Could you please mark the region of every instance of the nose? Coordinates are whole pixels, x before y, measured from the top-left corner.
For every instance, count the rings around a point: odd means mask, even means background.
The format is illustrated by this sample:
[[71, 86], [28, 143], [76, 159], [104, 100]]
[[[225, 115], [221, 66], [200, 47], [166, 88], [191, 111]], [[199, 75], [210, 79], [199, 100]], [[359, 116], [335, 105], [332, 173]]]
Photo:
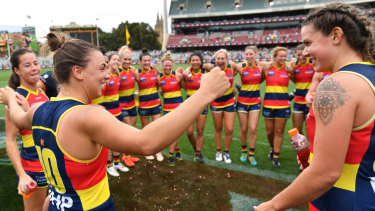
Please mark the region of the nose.
[[105, 79], [108, 80], [110, 79], [109, 69], [106, 69], [105, 72]]
[[303, 57], [309, 57], [309, 53], [308, 50], [309, 50], [307, 46], [305, 46], [305, 47], [302, 54]]

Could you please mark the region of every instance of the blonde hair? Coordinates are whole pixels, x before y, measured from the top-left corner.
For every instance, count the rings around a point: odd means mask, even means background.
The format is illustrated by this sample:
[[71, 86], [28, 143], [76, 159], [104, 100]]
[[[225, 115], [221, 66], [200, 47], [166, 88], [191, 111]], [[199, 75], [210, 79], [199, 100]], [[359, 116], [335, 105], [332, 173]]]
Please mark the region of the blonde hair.
[[285, 47], [278, 46], [274, 48], [272, 52], [273, 59], [274, 58], [277, 56], [277, 55], [279, 51], [283, 51], [287, 52], [287, 48]]
[[169, 51], [165, 53], [161, 60], [163, 64], [165, 61], [172, 61], [170, 62], [174, 63], [174, 61], [171, 55], [171, 52]]
[[122, 46], [119, 51], [119, 55], [121, 59], [122, 58], [124, 54], [128, 54], [131, 55], [131, 51], [129, 50], [128, 46]]
[[215, 52], [215, 56], [216, 58], [219, 53], [223, 53], [228, 60], [228, 54], [226, 49], [219, 49], [219, 50]]
[[248, 50], [254, 50], [252, 51], [256, 54], [258, 54], [258, 50], [256, 46], [248, 46], [245, 48], [245, 52]]

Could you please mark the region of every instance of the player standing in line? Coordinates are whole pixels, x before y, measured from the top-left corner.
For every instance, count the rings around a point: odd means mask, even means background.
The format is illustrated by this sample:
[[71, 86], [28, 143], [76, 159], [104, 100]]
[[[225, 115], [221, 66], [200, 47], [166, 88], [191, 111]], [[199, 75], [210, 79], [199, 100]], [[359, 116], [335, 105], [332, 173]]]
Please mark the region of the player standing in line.
[[[242, 147], [242, 151], [240, 160], [244, 163], [247, 159], [252, 166], [257, 166], [257, 162], [255, 158], [255, 149], [257, 138], [257, 128], [259, 121], [261, 106], [260, 85], [264, 79], [262, 76], [263, 69], [262, 66], [258, 66], [257, 63], [258, 49], [254, 46], [249, 46], [245, 48], [244, 56], [246, 60], [246, 62], [237, 65], [240, 70], [241, 80], [241, 86], [238, 97], [237, 102], [237, 111], [238, 117], [240, 124], [240, 138]], [[247, 134], [249, 130], [249, 151], [247, 151]]]
[[[233, 136], [233, 132], [236, 108], [236, 101], [233, 88], [231, 86], [224, 95], [217, 99], [212, 102], [210, 107], [211, 109], [214, 122], [214, 129], [215, 127], [214, 135], [216, 146], [216, 160], [220, 161], [224, 160], [225, 163], [231, 163], [231, 160], [229, 152]], [[241, 69], [233, 62], [229, 62], [227, 52], [225, 49], [219, 49], [215, 54], [215, 63], [217, 67], [224, 71], [230, 82], [232, 86], [234, 77]], [[224, 130], [225, 134], [224, 141], [224, 156], [222, 153], [222, 138], [223, 122], [224, 124]]]
[[[147, 50], [143, 50], [143, 51], [139, 58], [141, 63], [141, 67], [138, 72], [139, 72], [139, 77], [137, 81], [139, 89], [139, 102], [138, 113], [140, 117], [142, 128], [146, 127], [149, 124], [151, 116], [152, 122], [161, 117], [161, 102], [159, 96], [158, 90], [158, 86], [160, 79], [159, 71], [156, 65], [151, 63], [151, 56]], [[164, 158], [161, 152], [156, 153], [156, 157], [158, 161], [163, 161]], [[153, 160], [155, 156], [151, 155], [146, 157], [147, 160]]]
[[[131, 52], [126, 45], [120, 49], [119, 53], [121, 64], [119, 68], [120, 74], [119, 78], [120, 82], [119, 87], [119, 101], [121, 110], [123, 117], [123, 122], [134, 127], [136, 126], [137, 118], [137, 113], [134, 92], [135, 94], [135, 84], [138, 78], [138, 70], [131, 68], [132, 56]], [[122, 159], [127, 166], [131, 167], [135, 165], [135, 163], [139, 161], [139, 158], [131, 156], [130, 154], [124, 154]]]
[[[163, 73], [160, 73], [160, 82], [159, 86], [161, 87], [163, 99], [163, 110], [164, 116], [170, 112], [174, 109], [178, 107], [183, 101], [181, 93], [181, 87], [185, 87], [185, 82], [184, 82], [182, 73], [183, 69], [179, 68], [177, 71], [173, 71], [173, 59], [170, 52], [166, 52], [161, 60], [162, 64]], [[176, 160], [182, 160], [181, 153], [179, 147], [179, 141], [178, 139], [169, 146], [168, 162], [169, 166], [175, 166], [175, 162], [173, 158], [174, 151], [176, 153]]]
[[263, 114], [265, 121], [266, 131], [271, 150], [268, 156], [268, 160], [273, 160], [273, 166], [276, 168], [280, 168], [279, 156], [280, 154], [283, 141], [283, 135], [285, 128], [287, 120], [290, 116], [290, 104], [288, 92], [289, 76], [289, 72], [285, 66], [286, 62], [287, 48], [278, 46], [274, 49], [272, 53], [274, 61], [273, 61], [272, 65], [266, 65], [265, 69], [266, 87], [264, 99], [263, 104]]

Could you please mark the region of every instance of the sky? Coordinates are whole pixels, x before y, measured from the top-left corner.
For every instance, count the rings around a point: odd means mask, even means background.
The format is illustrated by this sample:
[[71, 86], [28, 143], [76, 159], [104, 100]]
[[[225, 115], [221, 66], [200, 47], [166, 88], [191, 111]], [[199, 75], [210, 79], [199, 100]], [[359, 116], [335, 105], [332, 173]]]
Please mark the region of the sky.
[[[48, 34], [50, 26], [65, 26], [71, 22], [75, 22], [80, 25], [96, 25], [106, 32], [111, 32], [113, 28], [117, 28], [121, 22], [143, 22], [148, 23], [153, 29], [156, 23], [157, 14], [162, 15], [164, 11], [163, 6], [164, 0], [64, 0], [60, 1], [50, 0], [22, 0], [10, 1], [1, 2], [0, 32], [5, 29], [11, 31], [13, 26], [23, 27], [24, 26], [35, 26], [36, 30], [37, 40]], [[167, 0], [167, 13], [169, 9], [170, 0]]]

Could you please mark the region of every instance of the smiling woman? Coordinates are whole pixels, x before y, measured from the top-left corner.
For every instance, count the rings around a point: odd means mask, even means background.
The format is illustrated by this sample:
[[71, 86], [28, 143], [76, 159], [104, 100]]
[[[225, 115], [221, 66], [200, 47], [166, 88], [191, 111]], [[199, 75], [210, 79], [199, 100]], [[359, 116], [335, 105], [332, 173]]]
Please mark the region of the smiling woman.
[[[303, 54], [312, 60], [315, 71], [320, 72], [330, 70], [333, 74], [321, 82], [317, 89], [313, 104], [313, 111], [309, 115], [311, 119], [316, 113], [315, 121], [310, 119], [307, 125], [310, 137], [311, 133], [315, 134], [314, 139], [309, 138], [312, 143], [311, 152], [312, 156], [311, 163], [290, 186], [276, 196], [271, 200], [260, 205], [254, 210], [283, 210], [303, 203], [310, 202], [310, 210], [374, 210], [375, 206], [373, 179], [375, 175], [374, 167], [375, 153], [375, 96], [375, 67], [373, 63], [375, 56], [374, 47], [375, 41], [373, 33], [375, 24], [373, 20], [365, 16], [363, 12], [351, 5], [336, 3], [313, 11], [307, 16], [302, 26], [302, 37], [305, 47]], [[317, 128], [310, 132], [310, 128]]]

